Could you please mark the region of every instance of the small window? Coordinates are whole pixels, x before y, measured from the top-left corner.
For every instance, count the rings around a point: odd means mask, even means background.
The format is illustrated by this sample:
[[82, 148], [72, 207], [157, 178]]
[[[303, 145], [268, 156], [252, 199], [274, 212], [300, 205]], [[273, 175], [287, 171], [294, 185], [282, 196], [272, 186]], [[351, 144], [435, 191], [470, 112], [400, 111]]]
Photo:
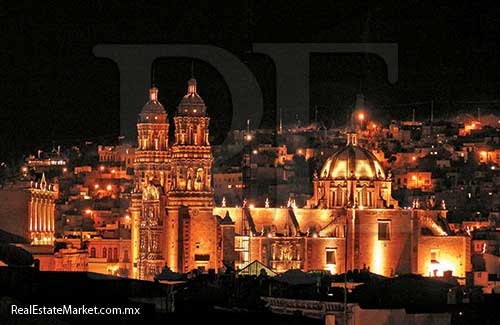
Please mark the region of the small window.
[[210, 259], [210, 255], [208, 254], [195, 254], [195, 261], [209, 261]]
[[102, 257], [105, 258], [107, 257], [107, 249], [105, 248], [103, 248], [102, 253]]
[[96, 256], [96, 250], [93, 246], [91, 249], [90, 256], [91, 258], [95, 258]]
[[379, 220], [378, 223], [378, 240], [390, 240], [390, 221], [386, 220]]
[[326, 264], [332, 265], [336, 265], [336, 249], [334, 248], [326, 248]]

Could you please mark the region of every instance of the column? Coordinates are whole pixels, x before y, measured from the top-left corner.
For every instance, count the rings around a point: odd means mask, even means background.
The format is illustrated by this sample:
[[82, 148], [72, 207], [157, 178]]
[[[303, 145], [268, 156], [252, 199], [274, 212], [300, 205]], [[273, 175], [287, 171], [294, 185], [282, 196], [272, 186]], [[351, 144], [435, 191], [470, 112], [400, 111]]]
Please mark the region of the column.
[[44, 232], [48, 231], [47, 230], [47, 199], [43, 199], [42, 210], [42, 225], [41, 230]]
[[29, 219], [29, 232], [31, 233], [33, 230], [33, 203], [32, 198], [29, 203], [28, 217]]
[[40, 232], [42, 228], [42, 202], [41, 200], [37, 198], [37, 204], [36, 202], [37, 208], [37, 225], [38, 231], [36, 232]]

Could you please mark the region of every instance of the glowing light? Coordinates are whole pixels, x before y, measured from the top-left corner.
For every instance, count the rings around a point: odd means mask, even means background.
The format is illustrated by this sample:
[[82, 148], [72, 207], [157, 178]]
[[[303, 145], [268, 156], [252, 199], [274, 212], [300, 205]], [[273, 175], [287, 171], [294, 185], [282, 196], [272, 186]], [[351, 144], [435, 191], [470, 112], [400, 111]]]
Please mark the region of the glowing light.
[[253, 150], [252, 153], [255, 155], [257, 155], [258, 151], [257, 150]]
[[417, 176], [413, 175], [412, 178], [412, 180], [416, 181], [417, 180]]
[[106, 191], [111, 191], [112, 189], [112, 185], [107, 185], [106, 189], [108, 190]]
[[299, 155], [302, 155], [303, 154], [303, 150], [301, 149], [299, 149], [298, 152]]
[[252, 140], [252, 136], [249, 134], [245, 136], [245, 140], [247, 141], [251, 141]]
[[383, 248], [384, 243], [380, 241], [376, 240], [375, 239], [374, 246], [374, 253], [372, 257], [372, 262], [374, 273], [378, 274], [383, 275], [383, 268], [385, 260], [384, 247]]
[[334, 264], [328, 264], [327, 263], [326, 268], [332, 275], [337, 273], [336, 269], [336, 265]]
[[112, 169], [111, 172], [113, 174], [116, 172], [115, 169]]
[[437, 261], [433, 260], [428, 263], [427, 268], [429, 277], [430, 276], [435, 276], [442, 277], [446, 271], [452, 271], [452, 274], [455, 274], [456, 270], [456, 268], [455, 264], [447, 260], [443, 260]]
[[22, 172], [25, 173], [29, 170], [28, 169], [27, 167], [22, 167]]
[[130, 216], [129, 215], [125, 215], [125, 218], [128, 222], [130, 220]]
[[62, 169], [63, 173], [66, 173], [67, 172], [67, 168], [66, 167]]
[[99, 189], [99, 184], [95, 184], [94, 187], [94, 189]]
[[416, 156], [412, 156], [412, 160], [415, 161], [416, 161]]
[[361, 121], [363, 121], [365, 117], [364, 113], [359, 113], [358, 115], [358, 119]]
[[372, 125], [373, 130], [374, 129], [378, 126], [374, 123]]
[[99, 167], [100, 171], [104, 171], [105, 167], [104, 166], [100, 166], [100, 169]]
[[92, 215], [92, 210], [91, 209], [87, 209], [86, 208], [85, 213], [90, 215], [91, 213]]
[[249, 207], [251, 209], [255, 208], [255, 205], [254, 204], [250, 204]]
[[154, 119], [157, 120], [158, 118], [158, 116], [155, 116]]

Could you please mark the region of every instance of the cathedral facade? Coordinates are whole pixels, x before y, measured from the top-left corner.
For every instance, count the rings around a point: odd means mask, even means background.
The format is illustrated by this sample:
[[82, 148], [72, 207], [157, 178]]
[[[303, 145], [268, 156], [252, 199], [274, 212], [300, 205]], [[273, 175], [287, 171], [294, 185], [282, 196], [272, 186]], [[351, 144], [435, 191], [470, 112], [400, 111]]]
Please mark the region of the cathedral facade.
[[355, 134], [347, 134], [347, 145], [340, 149], [325, 161], [319, 174], [315, 173], [313, 179], [313, 194], [304, 208], [296, 208], [293, 204], [286, 208], [258, 208], [247, 206], [238, 208], [218, 207], [213, 212], [220, 216], [226, 225], [232, 222], [234, 229], [234, 254], [226, 254], [225, 263], [234, 263], [235, 267], [241, 269], [256, 259], [278, 273], [294, 268], [309, 271], [327, 271], [334, 274], [356, 269], [368, 269], [372, 272], [386, 276], [407, 273], [417, 273], [427, 276], [443, 276], [443, 272], [450, 271], [456, 276], [463, 277], [470, 268], [470, 238], [466, 236], [452, 236], [447, 225], [445, 207], [435, 207], [431, 209], [419, 209], [417, 204], [411, 209], [401, 209], [391, 195], [391, 173], [386, 174], [375, 156], [369, 151], [359, 146]]
[[198, 94], [196, 79], [188, 80], [187, 94], [180, 100], [174, 119], [174, 139], [168, 140], [169, 127], [167, 113], [158, 100], [158, 89], [150, 89], [150, 98], [139, 115], [138, 130], [138, 145], [135, 158], [135, 186], [130, 205], [132, 224], [131, 234], [133, 277], [150, 280], [166, 265], [175, 272], [186, 272], [196, 269], [216, 271], [224, 267], [243, 268], [256, 259], [278, 273], [291, 269], [320, 270], [336, 273], [365, 268], [375, 273], [388, 276], [403, 273], [417, 273], [436, 276], [450, 270], [455, 275], [463, 277], [470, 268], [470, 237], [452, 235], [447, 225], [445, 208], [420, 209], [417, 203], [412, 209], [401, 209], [391, 195], [392, 178], [373, 154], [359, 145], [355, 134], [349, 134], [346, 146], [327, 159], [319, 173], [315, 173], [313, 180], [314, 193], [305, 207], [272, 208], [267, 201], [264, 207], [253, 207], [244, 203], [242, 207], [215, 207], [211, 171], [213, 159], [209, 139], [209, 119], [204, 101]]
[[169, 146], [168, 134], [169, 130], [168, 117], [164, 108], [158, 100], [158, 91], [155, 87], [150, 90], [150, 98], [141, 111], [137, 125], [138, 137], [134, 168], [135, 178], [135, 186], [130, 205], [132, 224], [131, 235], [133, 276], [142, 279], [150, 279], [166, 265], [175, 271], [184, 272], [194, 269], [216, 269], [219, 265], [217, 240], [218, 236], [218, 224], [213, 212], [213, 189], [211, 185], [211, 170], [213, 158], [209, 141], [209, 118], [206, 113], [206, 105], [197, 92], [197, 81], [193, 78], [188, 81], [188, 91], [179, 103], [174, 121], [174, 131], [175, 137]]

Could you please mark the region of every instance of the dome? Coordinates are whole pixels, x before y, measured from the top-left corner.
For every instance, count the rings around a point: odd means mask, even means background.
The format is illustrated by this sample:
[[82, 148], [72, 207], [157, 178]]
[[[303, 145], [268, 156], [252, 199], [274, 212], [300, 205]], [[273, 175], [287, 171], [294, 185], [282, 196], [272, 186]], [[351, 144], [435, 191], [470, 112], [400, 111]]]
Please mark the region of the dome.
[[197, 83], [195, 79], [191, 78], [188, 82], [188, 92], [181, 100], [178, 106], [178, 115], [185, 116], [205, 116], [206, 110], [206, 106], [203, 100], [197, 92]]
[[321, 179], [346, 179], [350, 178], [375, 180], [380, 179], [385, 179], [385, 173], [378, 159], [369, 151], [357, 145], [356, 136], [354, 135], [348, 135], [348, 141], [346, 146], [335, 153], [327, 159], [323, 166], [319, 175]]
[[166, 112], [163, 106], [158, 100], [158, 90], [155, 86], [149, 90], [150, 95], [149, 100], [143, 107], [141, 111], [141, 114], [166, 114]]

